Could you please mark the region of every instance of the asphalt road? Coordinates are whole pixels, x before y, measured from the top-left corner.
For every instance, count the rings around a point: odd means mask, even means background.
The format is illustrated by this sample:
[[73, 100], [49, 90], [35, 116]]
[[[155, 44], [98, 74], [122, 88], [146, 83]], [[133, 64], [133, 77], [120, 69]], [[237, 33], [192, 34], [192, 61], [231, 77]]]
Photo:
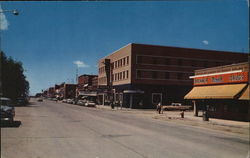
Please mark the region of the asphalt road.
[[31, 105], [27, 107], [18, 107], [16, 110], [16, 119], [23, 123], [18, 127], [7, 127], [1, 128], [1, 152], [2, 158], [144, 158], [148, 157], [153, 158], [247, 158], [249, 147], [249, 142], [245, 139], [205, 129], [196, 128], [153, 119], [128, 113], [83, 107], [75, 105], [61, 103], [57, 103], [52, 101], [45, 101], [43, 102], [35, 102]]

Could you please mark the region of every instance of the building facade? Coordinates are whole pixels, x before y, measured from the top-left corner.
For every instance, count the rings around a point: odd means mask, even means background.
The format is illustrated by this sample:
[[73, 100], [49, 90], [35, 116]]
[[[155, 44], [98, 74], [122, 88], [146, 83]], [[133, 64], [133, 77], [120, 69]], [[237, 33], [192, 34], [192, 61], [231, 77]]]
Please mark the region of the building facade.
[[98, 81], [98, 76], [96, 75], [91, 75], [85, 74], [78, 77], [78, 82], [76, 91], [76, 95], [78, 95], [75, 97], [82, 96], [96, 96], [97, 94], [97, 88], [98, 84], [97, 79]]
[[[138, 108], [151, 108], [160, 102], [166, 105], [174, 102], [181, 103], [186, 102], [183, 98], [188, 91], [192, 88], [192, 80], [188, 78], [194, 74], [194, 70], [239, 62], [247, 61], [247, 54], [206, 50], [183, 48], [172, 47], [140, 44], [136, 44], [132, 43], [127, 45], [105, 57], [99, 60], [98, 66], [99, 70], [98, 73], [98, 87], [104, 89], [107, 84], [107, 75], [109, 75], [112, 88], [114, 101], [119, 102], [123, 107]], [[107, 69], [105, 69], [105, 59], [110, 60], [110, 72], [107, 74]], [[106, 102], [105, 89], [100, 97], [103, 104]]]
[[193, 100], [194, 106], [194, 115], [198, 117], [199, 110], [208, 111], [209, 117], [227, 119], [246, 121], [250, 121], [249, 83], [249, 62], [235, 64], [222, 66], [210, 68], [197, 70], [195, 71], [195, 75], [191, 77], [194, 81], [193, 83], [194, 87], [185, 97], [185, 99]]

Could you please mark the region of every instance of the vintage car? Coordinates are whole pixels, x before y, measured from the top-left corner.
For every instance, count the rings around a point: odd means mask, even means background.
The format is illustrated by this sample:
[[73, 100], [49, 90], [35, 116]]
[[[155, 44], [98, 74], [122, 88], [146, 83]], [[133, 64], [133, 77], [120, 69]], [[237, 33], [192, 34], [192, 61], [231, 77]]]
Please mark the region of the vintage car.
[[5, 120], [7, 119], [12, 122], [14, 121], [15, 112], [15, 108], [14, 107], [11, 103], [11, 100], [8, 98], [1, 97], [0, 100], [1, 116], [0, 115], [1, 119], [1, 120]]

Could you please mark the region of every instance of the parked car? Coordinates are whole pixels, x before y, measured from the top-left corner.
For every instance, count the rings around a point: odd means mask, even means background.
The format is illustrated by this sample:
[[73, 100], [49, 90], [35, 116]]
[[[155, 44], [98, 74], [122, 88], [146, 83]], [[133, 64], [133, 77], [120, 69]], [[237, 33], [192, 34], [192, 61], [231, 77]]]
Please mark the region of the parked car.
[[77, 103], [77, 105], [80, 105], [85, 106], [85, 102], [86, 104], [87, 100], [78, 100]]
[[1, 120], [3, 120], [7, 119], [12, 122], [14, 121], [15, 112], [15, 108], [14, 107], [11, 103], [11, 100], [8, 98], [1, 97], [0, 100], [1, 116]]
[[28, 104], [28, 98], [24, 97], [20, 97], [16, 99], [16, 105], [18, 106], [22, 106]]
[[67, 103], [67, 99], [63, 99], [62, 101], [63, 103]]
[[74, 103], [74, 100], [72, 99], [67, 99], [67, 103], [72, 104]]
[[56, 98], [52, 98], [52, 101], [58, 101], [58, 99]]
[[37, 101], [39, 102], [43, 102], [43, 98], [38, 98]]
[[96, 107], [96, 103], [94, 101], [88, 100], [87, 100], [85, 104], [85, 106], [90, 107]]

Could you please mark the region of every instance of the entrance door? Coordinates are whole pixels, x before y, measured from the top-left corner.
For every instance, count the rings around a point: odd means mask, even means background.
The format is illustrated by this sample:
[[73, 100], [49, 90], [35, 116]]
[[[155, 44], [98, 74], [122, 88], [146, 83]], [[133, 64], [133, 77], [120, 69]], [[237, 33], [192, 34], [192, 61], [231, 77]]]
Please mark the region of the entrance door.
[[152, 93], [152, 103], [153, 105], [157, 105], [158, 103], [162, 103], [162, 93]]

